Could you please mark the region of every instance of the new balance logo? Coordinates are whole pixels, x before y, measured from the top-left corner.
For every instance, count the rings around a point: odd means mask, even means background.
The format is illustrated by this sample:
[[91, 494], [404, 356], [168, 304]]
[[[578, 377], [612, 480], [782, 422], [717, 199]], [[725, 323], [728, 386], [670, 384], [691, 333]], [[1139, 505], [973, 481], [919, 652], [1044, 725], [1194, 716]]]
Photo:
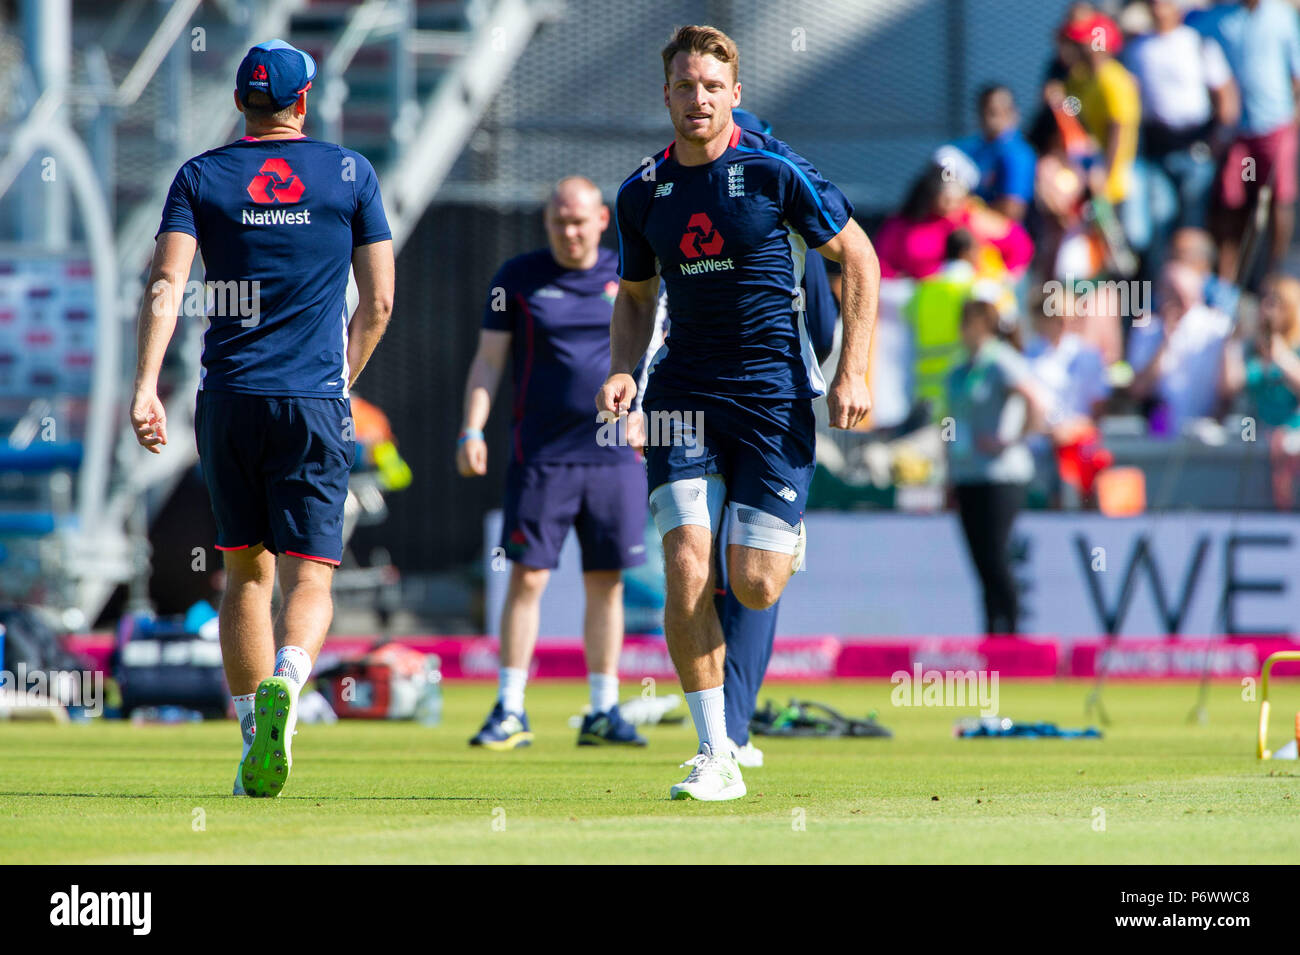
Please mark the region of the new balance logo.
[[793, 503], [797, 497], [797, 493], [790, 487], [786, 486], [776, 493], [785, 501]]
[[653, 197], [656, 198], [669, 196], [672, 191], [674, 183], [672, 182], [666, 182], [658, 185], [655, 190]]

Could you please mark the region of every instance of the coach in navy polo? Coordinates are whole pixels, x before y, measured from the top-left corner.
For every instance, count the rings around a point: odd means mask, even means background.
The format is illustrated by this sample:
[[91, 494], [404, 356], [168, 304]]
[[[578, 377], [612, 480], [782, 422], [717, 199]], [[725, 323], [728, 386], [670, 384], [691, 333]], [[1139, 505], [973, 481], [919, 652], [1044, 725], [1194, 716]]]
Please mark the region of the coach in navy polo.
[[581, 545], [586, 602], [584, 633], [592, 709], [579, 730], [579, 745], [646, 743], [619, 714], [617, 669], [623, 634], [621, 569], [645, 563], [646, 473], [631, 446], [598, 423], [589, 395], [603, 382], [609, 359], [609, 320], [617, 287], [617, 254], [598, 245], [611, 217], [598, 188], [584, 177], [568, 177], [557, 184], [544, 212], [549, 246], [508, 260], [498, 271], [489, 288], [478, 349], [467, 377], [463, 425], [457, 448], [458, 469], [464, 477], [486, 474], [487, 452], [482, 430], [508, 357], [512, 365], [514, 400], [501, 547], [513, 564], [501, 625], [500, 680], [497, 703], [471, 744], [494, 750], [513, 749], [533, 741], [524, 706], [525, 685], [537, 635], [539, 602], [570, 528], [575, 528]]
[[[157, 380], [196, 250], [202, 252], [210, 294], [195, 425], [200, 462], [217, 523], [217, 548], [224, 552], [227, 583], [219, 614], [223, 661], [244, 741], [234, 794], [277, 796], [289, 775], [298, 691], [306, 681], [332, 619], [331, 577], [342, 556], [343, 509], [354, 448], [348, 392], [379, 341], [391, 313], [394, 278], [393, 248], [374, 169], [360, 153], [303, 136], [308, 91], [317, 69], [311, 57], [278, 39], [251, 48], [238, 68], [234, 103], [246, 120], [243, 138], [188, 160], [176, 175], [166, 200], [139, 325], [139, 353], [131, 419], [140, 445], [157, 454], [167, 443], [165, 411], [157, 393]], [[360, 293], [359, 307], [348, 321], [346, 294], [350, 266]], [[284, 599], [273, 623], [271, 597], [277, 571]]]

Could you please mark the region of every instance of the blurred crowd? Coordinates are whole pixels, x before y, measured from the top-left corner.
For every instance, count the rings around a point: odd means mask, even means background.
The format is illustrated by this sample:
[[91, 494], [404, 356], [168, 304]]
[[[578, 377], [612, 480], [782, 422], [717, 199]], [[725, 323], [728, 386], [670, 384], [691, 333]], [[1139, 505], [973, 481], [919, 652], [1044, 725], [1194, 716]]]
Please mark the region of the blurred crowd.
[[[1007, 85], [987, 85], [977, 95], [978, 133], [941, 146], [873, 237], [885, 277], [914, 281], [903, 315], [911, 331], [910, 389], [914, 416], [963, 424], [956, 407], [987, 421], [991, 431], [950, 442], [949, 471], [953, 482], [997, 483], [997, 474], [1051, 471], [1099, 446], [1097, 421], [1124, 418], [1154, 436], [1179, 436], [1207, 418], [1225, 422], [1244, 415], [1273, 449], [1277, 504], [1288, 508], [1300, 431], [1300, 282], [1286, 274], [1297, 196], [1297, 105], [1300, 101], [1300, 14], [1288, 0], [1213, 3], [1170, 0], [1138, 0], [1122, 4], [1074, 3], [1058, 27], [1036, 102], [1018, 103]], [[1009, 425], [1002, 413], [1011, 402], [1022, 405]]]

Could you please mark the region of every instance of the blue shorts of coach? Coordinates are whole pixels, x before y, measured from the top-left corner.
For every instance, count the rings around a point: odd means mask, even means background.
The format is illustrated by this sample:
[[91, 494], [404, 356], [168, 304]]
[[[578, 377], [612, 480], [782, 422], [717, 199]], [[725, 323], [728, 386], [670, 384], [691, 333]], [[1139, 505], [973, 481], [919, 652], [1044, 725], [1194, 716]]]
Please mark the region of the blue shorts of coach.
[[583, 571], [614, 571], [639, 566], [646, 561], [644, 541], [647, 510], [647, 492], [644, 466], [632, 455], [614, 464], [551, 462], [512, 462], [507, 473], [501, 544], [509, 560], [537, 569], [554, 569], [570, 528], [575, 528], [581, 549]]

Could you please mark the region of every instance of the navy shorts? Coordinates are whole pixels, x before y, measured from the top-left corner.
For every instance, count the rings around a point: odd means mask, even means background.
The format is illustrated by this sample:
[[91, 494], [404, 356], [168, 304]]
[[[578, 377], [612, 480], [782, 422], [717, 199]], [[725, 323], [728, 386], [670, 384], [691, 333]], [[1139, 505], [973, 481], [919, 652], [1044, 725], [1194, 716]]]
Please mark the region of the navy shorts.
[[581, 546], [583, 571], [619, 570], [641, 565], [646, 561], [644, 538], [647, 519], [647, 489], [645, 468], [631, 455], [626, 461], [613, 464], [546, 462], [522, 463], [512, 461], [507, 473], [501, 545], [509, 559], [532, 568], [554, 569], [570, 527], [575, 528]]
[[340, 398], [275, 397], [200, 390], [196, 403], [195, 432], [201, 467], [217, 525], [217, 550], [239, 550], [262, 543], [272, 552], [339, 564], [343, 551], [343, 512], [355, 450], [349, 399]]
[[801, 522], [815, 467], [815, 421], [811, 399], [765, 399], [696, 395], [657, 395], [651, 387], [644, 404], [647, 430], [646, 457], [649, 489], [679, 480], [718, 474], [724, 479], [728, 501], [758, 509], [796, 527]]

